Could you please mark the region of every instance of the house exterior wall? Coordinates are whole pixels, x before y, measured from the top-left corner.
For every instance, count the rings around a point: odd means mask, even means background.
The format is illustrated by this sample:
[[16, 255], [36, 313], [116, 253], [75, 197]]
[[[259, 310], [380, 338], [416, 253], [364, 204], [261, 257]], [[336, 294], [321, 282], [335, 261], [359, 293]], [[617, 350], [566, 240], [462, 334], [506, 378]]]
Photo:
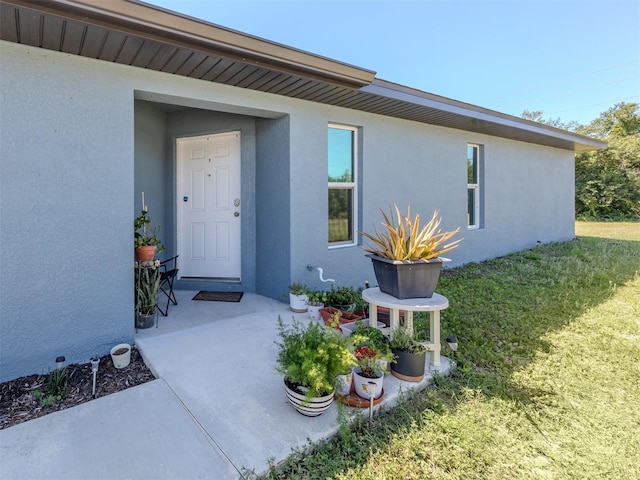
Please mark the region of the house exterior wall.
[[69, 57], [0, 42], [0, 93], [0, 260], [0, 381], [32, 373], [44, 373], [55, 367], [55, 357], [64, 354], [68, 362], [89, 360], [92, 355], [104, 354], [119, 341], [133, 341], [132, 315], [133, 283], [121, 280], [132, 278], [132, 265], [133, 131], [133, 93], [130, 87], [99, 64], [86, 69], [78, 69], [78, 61]]
[[[366, 279], [375, 284], [371, 263], [357, 246], [327, 249], [327, 125], [331, 121], [360, 128], [360, 230], [369, 230], [382, 219], [378, 210], [396, 202], [403, 211], [409, 204], [426, 219], [439, 207], [445, 230], [461, 227], [462, 246], [449, 254], [453, 266], [494, 257], [542, 243], [573, 239], [573, 153], [561, 150], [319, 104], [8, 43], [0, 42], [1, 71], [0, 136], [0, 241], [0, 381], [52, 368], [56, 355], [64, 354], [69, 362], [85, 362], [93, 355], [103, 355], [114, 343], [133, 340], [132, 218], [141, 209], [140, 191], [144, 191], [153, 219], [163, 224], [163, 239], [170, 249], [175, 247], [175, 137], [235, 129], [242, 129], [243, 249], [243, 289], [283, 300], [288, 284], [296, 280], [318, 288], [328, 288], [306, 265], [320, 266], [341, 285], [362, 286]], [[469, 142], [483, 145], [485, 166], [484, 229], [466, 231], [467, 146]], [[161, 112], [150, 102], [159, 102], [188, 108], [180, 112]], [[148, 164], [156, 167], [152, 176], [140, 172]]]

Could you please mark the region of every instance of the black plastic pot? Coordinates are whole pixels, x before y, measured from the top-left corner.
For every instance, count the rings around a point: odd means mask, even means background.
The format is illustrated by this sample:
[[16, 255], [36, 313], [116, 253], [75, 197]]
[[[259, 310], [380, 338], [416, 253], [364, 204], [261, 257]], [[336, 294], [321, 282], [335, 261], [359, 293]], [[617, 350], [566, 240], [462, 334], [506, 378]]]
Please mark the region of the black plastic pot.
[[396, 261], [373, 255], [368, 255], [372, 260], [375, 274], [380, 290], [399, 299], [416, 298], [431, 298], [437, 286], [442, 264], [444, 260], [439, 258], [428, 260], [406, 261]]
[[392, 354], [396, 357], [396, 361], [391, 364], [391, 373], [402, 380], [413, 382], [419, 382], [423, 379], [425, 371], [426, 352], [419, 354], [412, 353], [405, 351], [392, 348]]

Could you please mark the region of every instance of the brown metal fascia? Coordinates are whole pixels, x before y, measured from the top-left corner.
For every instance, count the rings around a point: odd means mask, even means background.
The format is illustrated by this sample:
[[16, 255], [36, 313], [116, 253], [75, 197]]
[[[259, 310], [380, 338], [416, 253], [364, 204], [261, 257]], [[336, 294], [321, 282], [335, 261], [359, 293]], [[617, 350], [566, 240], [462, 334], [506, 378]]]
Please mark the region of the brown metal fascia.
[[47, 0], [1, 0], [4, 3], [85, 23], [185, 48], [190, 48], [209, 54], [219, 55], [250, 64], [342, 85], [358, 88], [371, 83], [375, 77], [375, 72], [302, 51], [166, 10], [142, 2], [129, 0]]
[[376, 78], [370, 85], [361, 88], [361, 91], [397, 100], [448, 113], [452, 115], [473, 119], [485, 125], [481, 133], [485, 133], [506, 138], [516, 138], [538, 144], [568, 149], [578, 152], [607, 148], [606, 142], [561, 129], [505, 114], [415, 89]]

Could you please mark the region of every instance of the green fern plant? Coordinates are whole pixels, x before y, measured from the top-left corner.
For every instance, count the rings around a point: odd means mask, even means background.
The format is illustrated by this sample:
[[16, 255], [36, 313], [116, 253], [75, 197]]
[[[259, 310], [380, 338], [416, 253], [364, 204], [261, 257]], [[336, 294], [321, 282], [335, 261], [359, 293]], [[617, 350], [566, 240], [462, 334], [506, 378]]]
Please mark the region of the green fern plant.
[[306, 387], [305, 398], [318, 397], [334, 391], [335, 380], [338, 375], [343, 373], [355, 365], [355, 360], [349, 348], [348, 340], [335, 330], [325, 328], [316, 322], [311, 322], [305, 327], [296, 320], [290, 325], [285, 325], [282, 319], [278, 316], [278, 332], [280, 337], [279, 350], [277, 360], [277, 371], [284, 375], [286, 381], [295, 384]]

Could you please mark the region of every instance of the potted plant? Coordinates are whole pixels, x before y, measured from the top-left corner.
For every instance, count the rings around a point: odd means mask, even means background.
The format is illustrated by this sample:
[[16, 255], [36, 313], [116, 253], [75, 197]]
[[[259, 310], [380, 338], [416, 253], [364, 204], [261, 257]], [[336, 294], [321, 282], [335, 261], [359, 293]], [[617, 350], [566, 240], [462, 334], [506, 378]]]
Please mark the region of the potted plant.
[[355, 322], [359, 320], [363, 320], [361, 316], [338, 309], [334, 307], [324, 307], [318, 310], [326, 326], [339, 330], [341, 325], [343, 324]]
[[391, 364], [391, 373], [399, 379], [410, 382], [420, 382], [424, 377], [427, 348], [421, 343], [415, 340], [411, 332], [405, 328], [398, 328], [394, 330], [390, 340], [390, 347], [395, 359]]
[[345, 286], [337, 288], [332, 286], [331, 290], [327, 291], [326, 294], [327, 301], [325, 303], [326, 305], [348, 312], [353, 313], [355, 309], [357, 301], [360, 297], [359, 293], [352, 287]]
[[307, 305], [309, 317], [314, 320], [320, 320], [321, 316], [320, 315], [319, 310], [325, 306], [326, 296], [325, 291], [309, 291], [308, 294]]
[[120, 369], [127, 367], [130, 363], [131, 353], [131, 345], [124, 343], [116, 345], [110, 350], [110, 354], [115, 368]]
[[356, 393], [361, 397], [369, 400], [373, 394], [374, 400], [382, 396], [384, 375], [387, 369], [389, 362], [393, 360], [393, 355], [388, 345], [388, 341], [384, 336], [381, 331], [376, 328], [370, 326], [366, 326], [361, 322], [356, 322], [357, 326], [350, 337], [355, 350], [354, 354], [357, 364], [353, 371], [353, 381]]
[[152, 260], [156, 254], [164, 251], [164, 247], [158, 236], [160, 229], [160, 225], [153, 226], [145, 206], [139, 216], [134, 219], [134, 246], [136, 257], [139, 261], [145, 261]]
[[392, 210], [388, 216], [382, 210], [384, 230], [375, 229], [373, 234], [361, 232], [364, 237], [374, 243], [363, 248], [372, 260], [376, 277], [381, 291], [400, 299], [422, 297], [431, 298], [439, 280], [442, 261], [449, 261], [441, 256], [458, 247], [461, 239], [449, 242], [451, 238], [459, 232], [460, 227], [453, 231], [442, 232], [439, 228], [442, 219], [438, 217], [439, 211], [435, 210], [431, 220], [421, 228], [419, 213], [412, 219], [410, 206], [406, 217], [402, 215], [395, 204], [395, 219]]
[[161, 278], [160, 269], [160, 260], [140, 262], [138, 269], [138, 276], [136, 288], [137, 302], [137, 307], [136, 328], [148, 328], [152, 327], [156, 319], [156, 307]]
[[356, 349], [354, 355], [356, 359], [357, 367], [353, 369], [353, 380], [356, 394], [362, 398], [369, 399], [373, 396], [374, 399], [378, 399], [383, 393], [383, 387], [384, 375], [386, 368], [384, 367], [389, 359], [384, 356], [381, 352], [367, 346], [363, 346]]
[[324, 412], [333, 401], [337, 377], [354, 365], [354, 358], [348, 346], [348, 341], [338, 333], [322, 326], [316, 322], [310, 322], [306, 327], [294, 319], [292, 325], [285, 325], [279, 316], [278, 321], [278, 333], [280, 338], [277, 362], [277, 371], [284, 375], [284, 387], [287, 398], [298, 412], [307, 416], [317, 416]]
[[308, 287], [298, 282], [296, 282], [289, 285], [289, 295], [290, 309], [294, 312], [298, 313], [302, 313], [307, 312], [307, 303], [308, 299], [307, 292], [309, 291]]

